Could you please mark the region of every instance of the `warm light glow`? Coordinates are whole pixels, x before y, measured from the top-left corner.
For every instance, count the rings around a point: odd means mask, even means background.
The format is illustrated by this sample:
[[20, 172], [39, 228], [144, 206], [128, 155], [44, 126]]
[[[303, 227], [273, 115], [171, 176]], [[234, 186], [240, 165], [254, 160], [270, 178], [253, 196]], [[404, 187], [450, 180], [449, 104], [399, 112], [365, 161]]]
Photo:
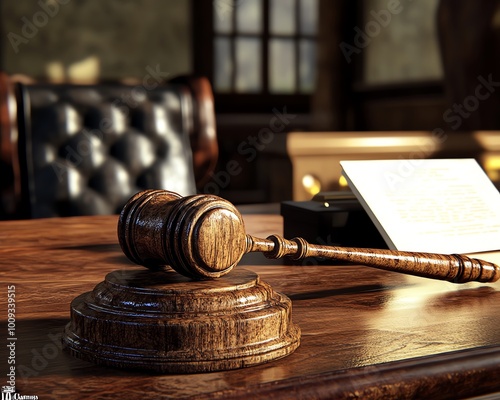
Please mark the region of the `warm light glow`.
[[79, 83], [80, 82], [94, 82], [98, 80], [100, 76], [101, 65], [100, 59], [96, 56], [89, 56], [89, 57], [73, 63], [66, 68], [67, 75], [70, 81]]
[[499, 181], [500, 179], [500, 156], [498, 155], [490, 155], [485, 158], [485, 159], [483, 163], [484, 169], [490, 179], [494, 182]]
[[346, 179], [343, 175], [341, 175], [338, 182], [340, 188], [344, 188], [348, 187], [348, 183]]
[[65, 79], [65, 70], [64, 66], [61, 62], [55, 61], [54, 62], [50, 62], [46, 64], [46, 74], [50, 82], [56, 83], [63, 82]]
[[306, 192], [312, 196], [313, 196], [320, 192], [321, 190], [321, 183], [318, 178], [311, 174], [307, 174], [303, 176], [302, 181], [302, 185]]

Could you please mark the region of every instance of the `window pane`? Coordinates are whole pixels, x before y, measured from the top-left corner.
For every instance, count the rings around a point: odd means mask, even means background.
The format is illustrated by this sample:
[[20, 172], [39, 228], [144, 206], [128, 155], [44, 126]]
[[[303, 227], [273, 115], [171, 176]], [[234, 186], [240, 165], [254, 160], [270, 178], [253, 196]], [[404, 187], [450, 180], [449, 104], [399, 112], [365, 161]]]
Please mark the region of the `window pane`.
[[[418, 2], [414, 7], [399, 7], [400, 12], [396, 15], [392, 15], [391, 22], [384, 27], [376, 19], [374, 10], [382, 10], [388, 3], [381, 0], [370, 0], [363, 3], [364, 22], [360, 26], [366, 33], [365, 26], [373, 29], [368, 33], [373, 37], [374, 28], [381, 28], [375, 40], [371, 40], [370, 45], [363, 49], [364, 83], [370, 84], [382, 84], [400, 82], [442, 79], [443, 75], [440, 53], [439, 39], [436, 20], [440, 0], [430, 0]], [[357, 55], [353, 54], [351, 58], [355, 59]]]
[[233, 65], [231, 57], [231, 39], [220, 37], [215, 39], [214, 47], [215, 51], [214, 66], [214, 70], [215, 90], [219, 92], [227, 92], [232, 90], [231, 77], [233, 69]]
[[215, 32], [220, 33], [228, 33], [232, 32], [232, 26], [233, 16], [234, 4], [233, 0], [215, 0], [213, 3], [214, 10], [213, 15], [213, 23]]
[[247, 38], [236, 38], [236, 92], [259, 92], [261, 89], [261, 43], [259, 39]]
[[236, 17], [237, 31], [240, 33], [262, 33], [262, 0], [235, 0], [234, 7], [236, 11]]
[[315, 88], [316, 64], [316, 43], [311, 40], [302, 39], [299, 44], [300, 48], [299, 75], [300, 79], [300, 92], [305, 93], [311, 93]]
[[296, 30], [295, 21], [295, 0], [271, 0], [270, 7], [270, 32], [273, 34], [294, 34]]
[[269, 43], [269, 88], [270, 92], [279, 93], [290, 93], [295, 91], [295, 45], [294, 40], [288, 39], [271, 39]]
[[299, 5], [300, 31], [303, 34], [311, 34], [313, 35], [317, 33], [318, 17], [318, 13], [319, 7], [318, 0], [298, 0], [300, 1]]

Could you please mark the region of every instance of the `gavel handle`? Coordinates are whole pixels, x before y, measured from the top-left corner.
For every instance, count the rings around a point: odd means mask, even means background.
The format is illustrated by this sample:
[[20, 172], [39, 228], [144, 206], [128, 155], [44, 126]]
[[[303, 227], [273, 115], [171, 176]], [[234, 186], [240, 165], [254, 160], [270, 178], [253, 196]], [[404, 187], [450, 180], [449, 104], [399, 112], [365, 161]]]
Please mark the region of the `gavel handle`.
[[262, 251], [269, 258], [279, 258], [287, 256], [294, 260], [300, 260], [310, 256], [359, 264], [371, 267], [423, 277], [444, 280], [456, 283], [463, 283], [472, 281], [487, 282], [496, 282], [500, 277], [500, 267], [493, 263], [457, 254], [450, 255], [377, 249], [373, 249], [327, 246], [311, 244], [301, 238], [296, 238], [288, 240], [278, 235], [272, 235], [265, 239], [260, 239], [247, 235], [247, 252], [256, 251]]

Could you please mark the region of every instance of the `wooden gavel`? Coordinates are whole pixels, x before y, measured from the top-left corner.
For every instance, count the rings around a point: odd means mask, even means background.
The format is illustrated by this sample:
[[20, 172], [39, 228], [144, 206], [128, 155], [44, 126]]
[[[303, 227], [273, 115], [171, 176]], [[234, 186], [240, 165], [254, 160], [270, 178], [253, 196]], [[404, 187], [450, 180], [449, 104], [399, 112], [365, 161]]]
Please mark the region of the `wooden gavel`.
[[176, 193], [164, 190], [147, 190], [134, 195], [124, 207], [120, 215], [118, 225], [118, 238], [123, 251], [129, 259], [136, 263], [152, 269], [159, 269], [168, 265], [180, 274], [195, 279], [217, 278], [228, 273], [240, 260], [244, 254], [251, 252], [262, 252], [269, 258], [291, 257], [294, 261], [310, 257], [322, 257], [327, 259], [343, 261], [396, 272], [459, 283], [472, 281], [487, 282], [495, 282], [500, 276], [500, 268], [492, 263], [457, 254], [449, 255], [374, 249], [339, 247], [310, 244], [300, 237], [289, 240], [274, 234], [265, 239], [256, 238], [245, 233], [242, 216], [233, 204], [217, 196], [211, 195], [195, 195], [183, 197]]

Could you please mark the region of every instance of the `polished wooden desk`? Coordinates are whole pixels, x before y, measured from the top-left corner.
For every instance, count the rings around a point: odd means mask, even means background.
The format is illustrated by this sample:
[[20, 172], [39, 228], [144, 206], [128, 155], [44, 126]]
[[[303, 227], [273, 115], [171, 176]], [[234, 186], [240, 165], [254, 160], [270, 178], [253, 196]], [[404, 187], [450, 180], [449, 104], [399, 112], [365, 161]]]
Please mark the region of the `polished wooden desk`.
[[[189, 375], [159, 375], [100, 367], [74, 358], [61, 349], [61, 333], [69, 318], [69, 305], [73, 298], [92, 289], [108, 272], [118, 269], [139, 268], [128, 261], [119, 249], [116, 233], [117, 216], [0, 222], [1, 334], [3, 343], [7, 334], [7, 287], [14, 284], [16, 298], [16, 387], [22, 395], [37, 395], [39, 399], [125, 399], [193, 397], [198, 399], [231, 398], [355, 398], [366, 399], [393, 398], [458, 399], [500, 390], [500, 283], [458, 285], [397, 274], [359, 266], [305, 266], [263, 265], [266, 261], [256, 255], [246, 255], [240, 267], [254, 270], [275, 289], [288, 295], [293, 301], [293, 319], [302, 329], [301, 346], [290, 356], [264, 365], [231, 371]], [[245, 219], [247, 232], [263, 237], [271, 233], [281, 233], [281, 217], [274, 215], [247, 215]], [[2, 344], [0, 354], [2, 387], [5, 383], [8, 369], [6, 347]]]

